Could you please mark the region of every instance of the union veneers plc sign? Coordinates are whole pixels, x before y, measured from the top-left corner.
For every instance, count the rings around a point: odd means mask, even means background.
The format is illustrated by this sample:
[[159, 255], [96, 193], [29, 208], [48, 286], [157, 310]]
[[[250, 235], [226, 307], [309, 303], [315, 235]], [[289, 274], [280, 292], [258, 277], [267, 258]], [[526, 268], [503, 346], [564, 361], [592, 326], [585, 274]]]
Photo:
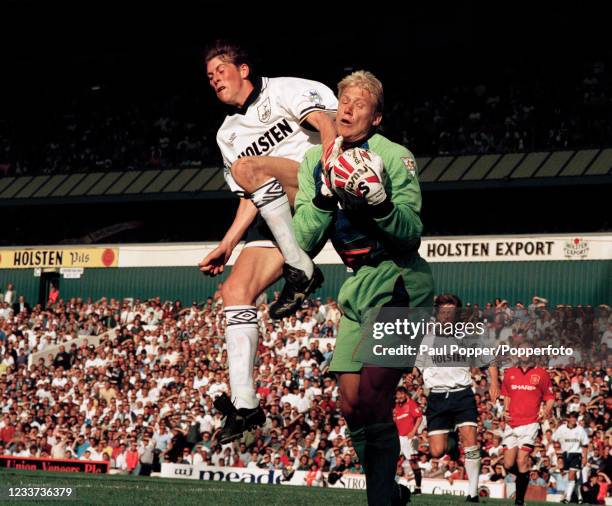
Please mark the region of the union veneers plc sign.
[[24, 268], [106, 268], [118, 266], [118, 248], [25, 248], [12, 250], [0, 250], [0, 268], [17, 269]]
[[71, 459], [57, 459], [30, 457], [25, 458], [9, 456], [0, 456], [0, 468], [27, 470], [31, 471], [35, 470], [63, 472], [81, 472], [91, 474], [104, 474], [108, 472], [109, 462], [103, 461], [86, 461]]

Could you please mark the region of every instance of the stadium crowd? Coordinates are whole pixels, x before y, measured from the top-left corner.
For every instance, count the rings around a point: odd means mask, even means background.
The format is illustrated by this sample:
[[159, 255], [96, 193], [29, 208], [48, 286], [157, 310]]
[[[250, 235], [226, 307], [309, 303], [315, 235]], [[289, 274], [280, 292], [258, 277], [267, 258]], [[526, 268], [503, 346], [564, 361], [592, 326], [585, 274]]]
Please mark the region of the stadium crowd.
[[[58, 300], [49, 307], [30, 306], [11, 283], [0, 300], [0, 455], [108, 461], [113, 472], [148, 475], [163, 462], [280, 469], [288, 478], [294, 470], [305, 470], [310, 485], [324, 484], [324, 471], [361, 472], [338, 406], [341, 401], [335, 378], [327, 373], [341, 312], [334, 299], [307, 301], [297, 315], [279, 322], [269, 320], [265, 302], [259, 306], [261, 337], [255, 376], [261, 404], [267, 414], [266, 425], [236, 442], [223, 446], [215, 444], [215, 431], [222, 426], [221, 416], [213, 407], [213, 398], [222, 392], [229, 392], [222, 306], [219, 290], [204, 302], [184, 307], [180, 301], [166, 302], [159, 299]], [[547, 300], [535, 296], [528, 306], [499, 299], [484, 306], [465, 304], [463, 317], [471, 321], [485, 321], [494, 339], [518, 342], [524, 339], [573, 343], [582, 347], [575, 366], [549, 368], [556, 397], [553, 419], [545, 420], [532, 457], [532, 483], [546, 485], [551, 493], [563, 491], [568, 482], [559, 445], [551, 434], [574, 411], [589, 437], [587, 464], [583, 470], [583, 487], [598, 487], [593, 502], [605, 497], [612, 474], [611, 413], [612, 359], [609, 352], [612, 341], [612, 312], [608, 306], [549, 307]], [[485, 371], [472, 370], [480, 417], [479, 430], [483, 481], [513, 480], [503, 469], [501, 439], [505, 425], [501, 401], [490, 402]], [[440, 477], [451, 480], [464, 478], [463, 457], [432, 459], [428, 455], [426, 419], [419, 429], [419, 464], [425, 477]], [[422, 408], [426, 401], [419, 374], [405, 373], [402, 383]], [[398, 475], [411, 480], [409, 462], [399, 462]]]
[[[411, 89], [412, 83], [404, 83], [388, 90], [386, 117], [381, 128], [384, 135], [407, 146], [420, 156], [458, 154], [519, 152], [540, 149], [564, 149], [607, 146], [612, 133], [610, 84], [611, 78], [610, 67], [604, 62], [594, 62], [580, 71], [564, 73], [562, 78], [538, 76], [532, 69], [507, 69], [486, 84], [476, 81], [443, 87], [431, 86], [425, 90]], [[200, 93], [184, 91], [155, 97], [126, 97], [118, 90], [94, 87], [53, 113], [45, 112], [44, 120], [35, 125], [36, 134], [31, 134], [32, 124], [18, 126], [19, 118], [0, 117], [0, 175], [21, 175], [39, 173], [67, 173], [139, 169], [160, 169], [219, 164], [215, 141], [216, 124], [203, 97], [209, 91], [201, 88]]]

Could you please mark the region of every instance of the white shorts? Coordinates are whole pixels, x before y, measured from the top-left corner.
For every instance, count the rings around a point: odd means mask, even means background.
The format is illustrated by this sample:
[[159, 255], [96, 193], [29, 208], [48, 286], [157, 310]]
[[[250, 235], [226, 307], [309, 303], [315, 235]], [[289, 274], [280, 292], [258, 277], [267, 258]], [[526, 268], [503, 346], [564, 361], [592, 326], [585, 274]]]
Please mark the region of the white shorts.
[[225, 181], [231, 192], [232, 192], [240, 196], [244, 195], [248, 193], [236, 182], [231, 172], [230, 168], [224, 166], [224, 175]]
[[508, 449], [517, 447], [524, 447], [529, 450], [533, 448], [537, 436], [540, 428], [538, 421], [533, 423], [519, 426], [513, 428], [507, 425], [503, 435], [503, 446]]
[[275, 242], [268, 240], [262, 240], [260, 241], [251, 241], [244, 244], [243, 249], [254, 247], [274, 248], [278, 248]]
[[406, 459], [410, 459], [412, 457], [417, 455], [418, 451], [418, 437], [409, 438], [408, 436], [399, 436], [401, 453]]

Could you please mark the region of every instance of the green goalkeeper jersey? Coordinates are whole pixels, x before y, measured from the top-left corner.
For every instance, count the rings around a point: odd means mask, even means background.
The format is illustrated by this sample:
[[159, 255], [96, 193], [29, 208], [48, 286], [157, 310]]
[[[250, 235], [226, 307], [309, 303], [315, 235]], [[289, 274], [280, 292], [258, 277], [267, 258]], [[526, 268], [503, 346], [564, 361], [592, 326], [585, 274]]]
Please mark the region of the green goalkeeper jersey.
[[379, 155], [384, 163], [384, 183], [386, 192], [393, 205], [387, 215], [374, 218], [367, 208], [361, 211], [346, 211], [339, 207], [333, 211], [319, 209], [312, 200], [320, 190], [322, 165], [320, 161], [322, 154], [322, 146], [316, 146], [307, 151], [298, 173], [299, 190], [296, 196], [293, 224], [296, 237], [301, 247], [310, 254], [315, 254], [329, 238], [347, 266], [357, 269], [363, 265], [377, 265], [384, 260], [391, 259], [400, 263], [410, 258], [418, 251], [422, 229], [419, 213], [421, 208], [421, 194], [416, 172], [415, 158], [409, 150], [376, 133], [360, 146]]

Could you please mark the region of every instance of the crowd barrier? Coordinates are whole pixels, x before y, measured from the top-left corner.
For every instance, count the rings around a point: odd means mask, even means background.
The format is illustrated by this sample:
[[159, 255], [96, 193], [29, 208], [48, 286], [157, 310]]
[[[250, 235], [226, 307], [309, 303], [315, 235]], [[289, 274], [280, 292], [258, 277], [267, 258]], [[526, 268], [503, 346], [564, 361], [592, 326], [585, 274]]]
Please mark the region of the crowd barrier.
[[[160, 474], [161, 478], [178, 478], [208, 481], [280, 485], [307, 486], [307, 471], [296, 471], [290, 476], [285, 476], [281, 470], [267, 470], [256, 468], [225, 467], [163, 463]], [[467, 480], [455, 480], [451, 485], [447, 479], [433, 479], [423, 478], [421, 488], [423, 493], [445, 495], [466, 496], [468, 484]], [[361, 490], [366, 490], [365, 474], [346, 473], [332, 485], [327, 482], [328, 487]], [[505, 486], [503, 482], [486, 482], [481, 485], [480, 489], [492, 498], [505, 498]], [[326, 479], [327, 473], [323, 473]], [[321, 481], [318, 485], [322, 485]]]

